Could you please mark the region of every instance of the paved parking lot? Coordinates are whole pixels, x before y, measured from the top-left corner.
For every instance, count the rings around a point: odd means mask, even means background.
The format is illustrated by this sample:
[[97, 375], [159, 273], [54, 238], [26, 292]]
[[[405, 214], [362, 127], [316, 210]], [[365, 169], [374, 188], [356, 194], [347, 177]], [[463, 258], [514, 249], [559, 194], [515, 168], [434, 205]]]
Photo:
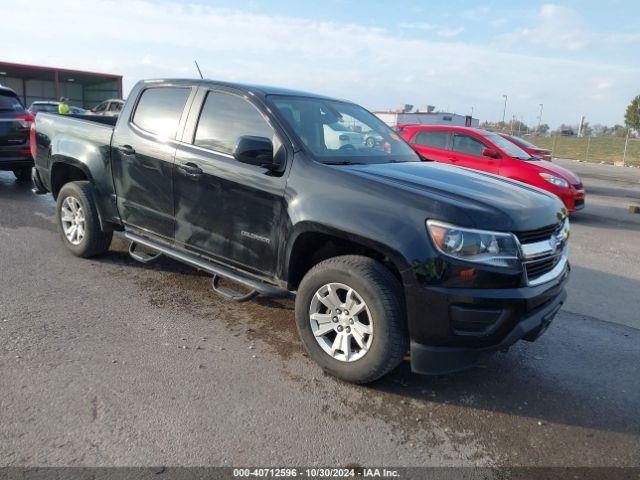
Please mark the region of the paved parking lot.
[[96, 260], [81, 260], [65, 252], [53, 222], [54, 206], [50, 196], [36, 196], [6, 173], [0, 175], [0, 465], [380, 465], [640, 465], [640, 215], [628, 213], [629, 204], [640, 204], [640, 170], [561, 161], [582, 175], [588, 190], [587, 209], [573, 217], [571, 253], [573, 271], [567, 304], [544, 336], [534, 344], [521, 342], [505, 354], [497, 354], [462, 374], [426, 378], [412, 374], [406, 364], [385, 379], [367, 387], [351, 386], [328, 377], [304, 355], [295, 331], [292, 302], [263, 299], [239, 305], [221, 299], [211, 291], [208, 276], [166, 259], [145, 267], [129, 258], [123, 241], [115, 240], [110, 254]]

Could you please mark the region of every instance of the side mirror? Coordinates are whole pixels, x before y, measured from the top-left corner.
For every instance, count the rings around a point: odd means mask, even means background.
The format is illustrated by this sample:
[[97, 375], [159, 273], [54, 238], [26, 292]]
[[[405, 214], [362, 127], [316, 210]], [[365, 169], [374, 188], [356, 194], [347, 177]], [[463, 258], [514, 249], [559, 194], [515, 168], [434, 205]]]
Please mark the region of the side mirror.
[[252, 165], [259, 166], [270, 169], [277, 167], [274, 158], [273, 145], [270, 139], [265, 137], [251, 136], [242, 136], [238, 138], [233, 154], [234, 158], [240, 162]]
[[484, 157], [495, 158], [493, 159], [499, 158], [498, 153], [494, 150], [490, 148], [483, 148], [482, 152], [482, 156]]

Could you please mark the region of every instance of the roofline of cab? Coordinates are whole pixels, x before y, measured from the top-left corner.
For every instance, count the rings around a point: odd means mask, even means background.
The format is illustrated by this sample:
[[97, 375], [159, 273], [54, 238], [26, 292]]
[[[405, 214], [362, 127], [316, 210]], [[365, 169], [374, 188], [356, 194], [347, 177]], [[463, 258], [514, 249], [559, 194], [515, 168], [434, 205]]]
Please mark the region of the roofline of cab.
[[225, 87], [254, 94], [263, 98], [270, 95], [276, 95], [302, 97], [344, 102], [353, 103], [348, 100], [341, 99], [303, 91], [278, 87], [261, 85], [230, 82], [207, 79], [171, 78], [163, 79], [150, 79], [142, 80], [139, 82], [146, 85], [153, 84], [165, 84], [212, 87]]

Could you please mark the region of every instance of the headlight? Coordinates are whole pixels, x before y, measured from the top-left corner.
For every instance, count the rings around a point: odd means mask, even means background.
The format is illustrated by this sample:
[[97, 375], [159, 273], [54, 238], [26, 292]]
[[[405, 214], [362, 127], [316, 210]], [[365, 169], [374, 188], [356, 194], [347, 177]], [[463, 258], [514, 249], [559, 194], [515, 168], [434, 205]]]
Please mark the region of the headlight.
[[568, 182], [563, 179], [553, 175], [546, 173], [539, 173], [540, 176], [545, 180], [557, 186], [565, 187], [566, 189], [569, 185]]
[[427, 220], [427, 228], [432, 239], [438, 250], [445, 255], [466, 261], [502, 267], [519, 267], [520, 263], [518, 246], [514, 236], [508, 233], [478, 230], [460, 227], [432, 220]]

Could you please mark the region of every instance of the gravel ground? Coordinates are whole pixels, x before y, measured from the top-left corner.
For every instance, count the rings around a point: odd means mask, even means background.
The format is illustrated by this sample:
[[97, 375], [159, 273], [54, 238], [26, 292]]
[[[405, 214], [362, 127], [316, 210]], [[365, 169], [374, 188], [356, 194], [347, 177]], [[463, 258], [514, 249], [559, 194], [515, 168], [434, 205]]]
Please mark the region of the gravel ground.
[[627, 170], [562, 161], [583, 175], [588, 192], [587, 209], [573, 217], [572, 272], [568, 302], [546, 334], [533, 344], [520, 342], [507, 353], [490, 357], [474, 368], [456, 375], [422, 377], [411, 373], [406, 363], [380, 382], [365, 387], [353, 386], [328, 377], [303, 353], [295, 331], [292, 302], [261, 298], [248, 304], [233, 304], [211, 292], [208, 276], [167, 259], [146, 266], [129, 259], [124, 241], [115, 239], [110, 253], [96, 260], [77, 259], [64, 250], [54, 224], [54, 206], [50, 196], [36, 196], [6, 173], [0, 175], [0, 466], [272, 465], [515, 466], [519, 465], [640, 466], [640, 318], [638, 296], [640, 289], [640, 216], [627, 213], [629, 203], [640, 204], [639, 176]]

